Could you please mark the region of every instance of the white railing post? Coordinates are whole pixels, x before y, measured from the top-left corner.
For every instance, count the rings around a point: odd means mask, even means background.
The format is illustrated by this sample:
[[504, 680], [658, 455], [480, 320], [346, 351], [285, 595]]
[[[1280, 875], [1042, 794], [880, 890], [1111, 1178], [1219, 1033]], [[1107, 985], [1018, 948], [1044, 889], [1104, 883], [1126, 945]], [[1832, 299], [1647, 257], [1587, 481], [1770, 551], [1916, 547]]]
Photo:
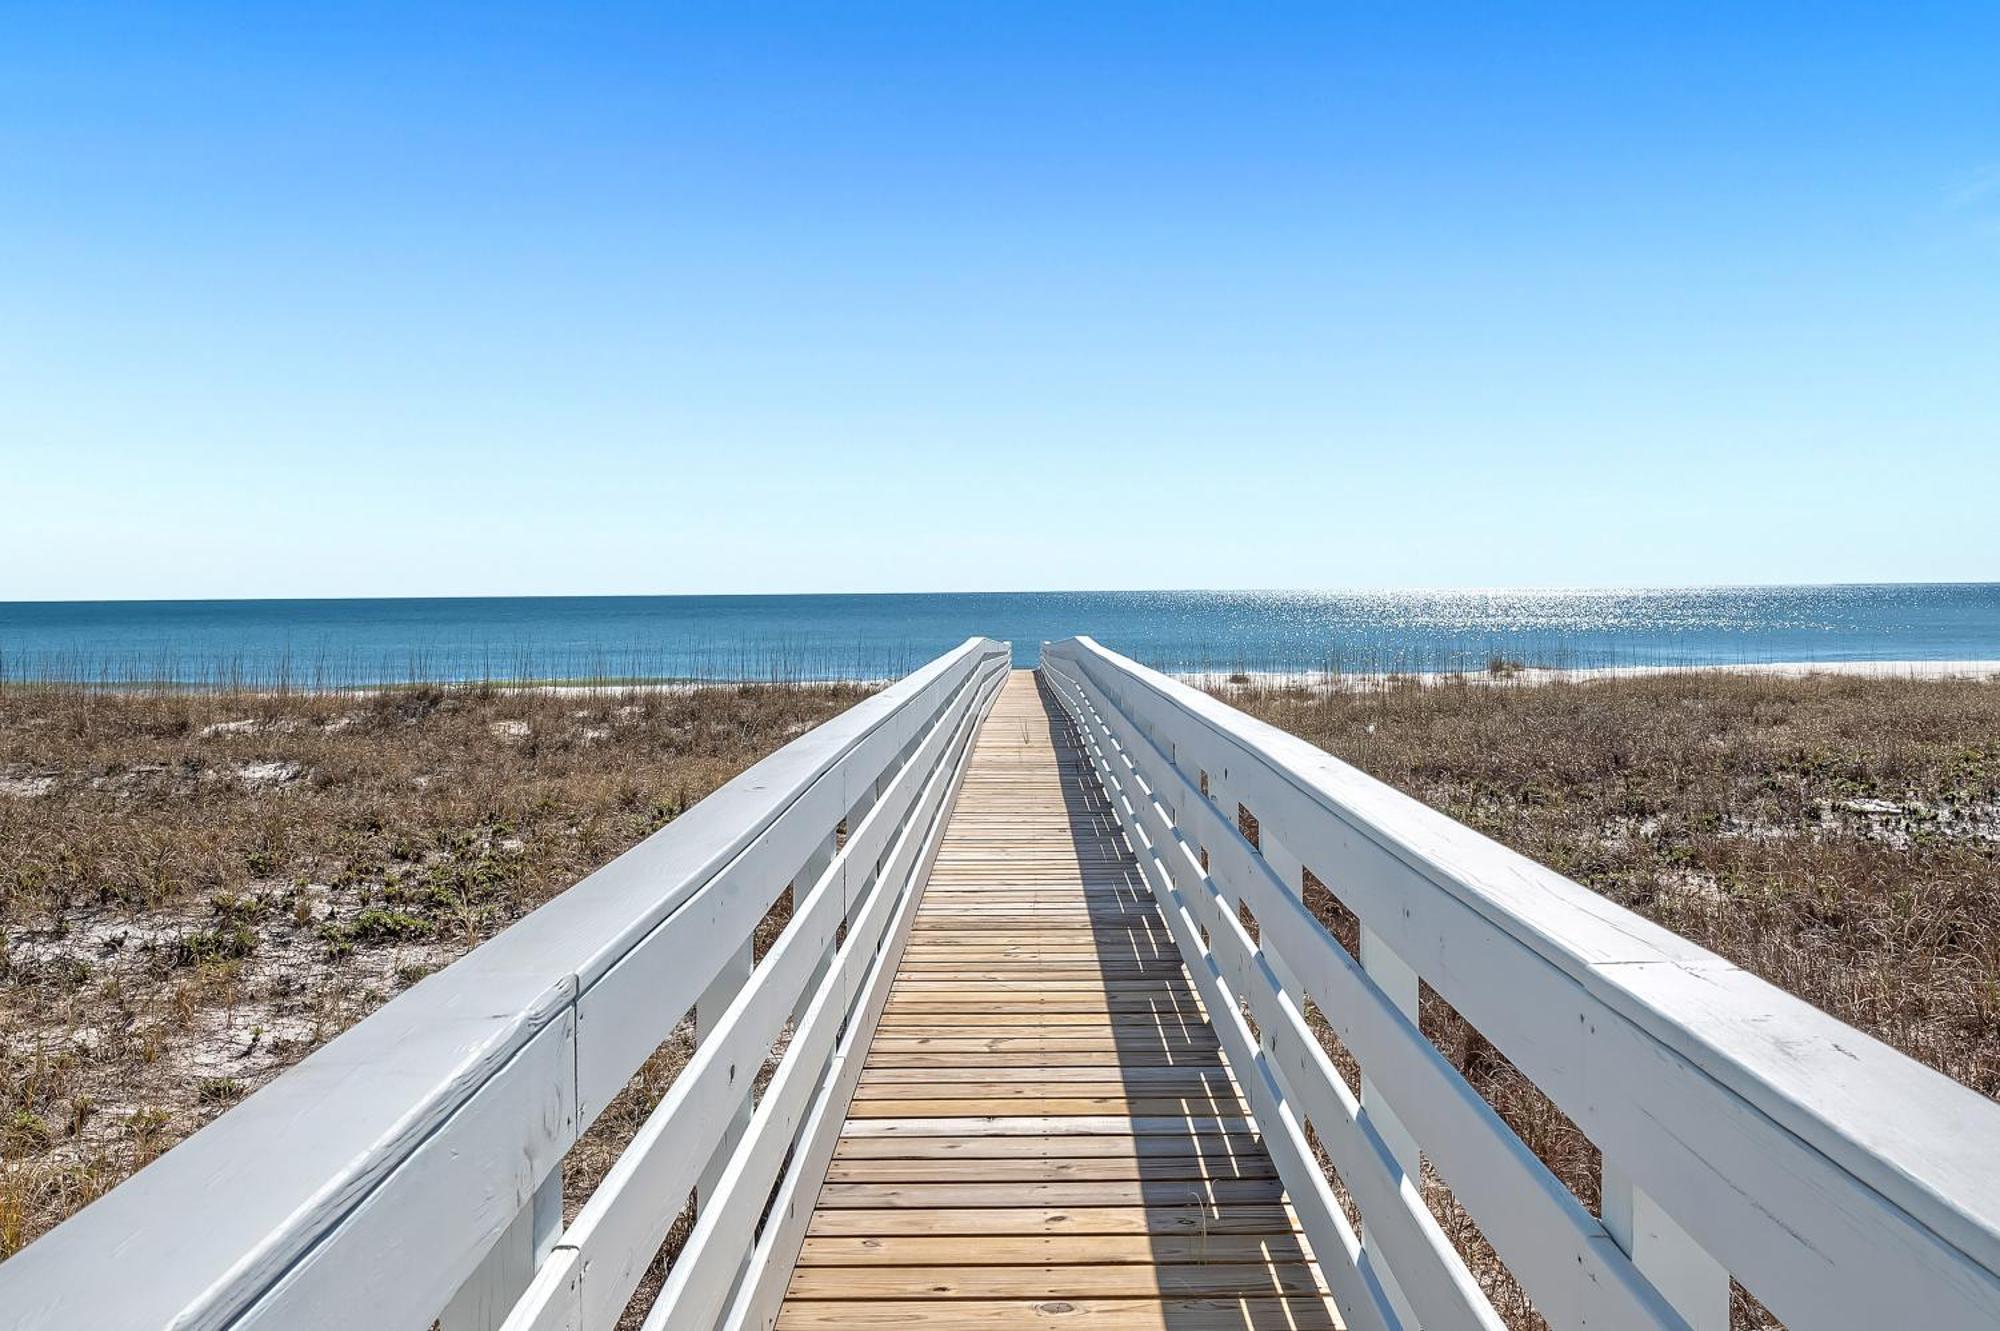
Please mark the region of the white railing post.
[[[1303, 864], [1273, 833], [1271, 827], [1260, 825], [1260, 852], [1290, 897], [1297, 899], [1303, 892]], [[1259, 946], [1285, 994], [1304, 1012], [1307, 1001], [1302, 986], [1295, 972], [1285, 958], [1277, 936], [1259, 919]], [[1268, 1053], [1273, 1049], [1274, 1033], [1266, 1033], [1263, 1042]]]
[[[838, 836], [830, 829], [824, 840], [808, 859], [794, 880], [792, 891], [795, 906], [800, 897], [814, 885], [833, 860], [838, 850]], [[820, 962], [802, 992], [792, 1016], [794, 1024], [802, 1019], [821, 983], [830, 969], [836, 948], [831, 939]]]
[[[720, 972], [699, 998], [695, 1006], [695, 1035], [697, 1045], [709, 1037], [736, 996], [748, 981], [754, 968], [754, 938], [746, 937], [725, 962]], [[738, 1099], [731, 1119], [709, 1161], [700, 1174], [695, 1193], [697, 1211], [711, 1195], [753, 1114], [753, 1089], [759, 1067], [739, 1067], [732, 1068]]]
[[874, 804], [878, 794], [878, 786], [872, 782], [855, 796], [846, 814], [845, 821], [850, 832], [857, 826]]
[[1608, 1158], [1603, 1162], [1601, 1214], [1605, 1227], [1634, 1264], [1687, 1323], [1691, 1331], [1728, 1331], [1730, 1324], [1731, 1274]]
[[[730, 1070], [737, 1083], [739, 1098], [732, 1116], [696, 1184], [693, 1196], [696, 1215], [720, 1200], [719, 1186], [754, 1115], [754, 1086], [761, 1067], [761, 1058], [756, 1066], [735, 1066]], [[751, 976], [755, 967], [754, 930], [752, 936], [745, 939], [704, 994], [696, 1001], [695, 1018], [697, 1044], [709, 1036]], [[745, 1250], [731, 1279], [739, 1279], [750, 1254]], [[812, 991], [809, 986], [802, 995], [798, 1006], [807, 1004]]]
[[[1233, 789], [1218, 772], [1205, 772], [1207, 780], [1207, 797], [1221, 813], [1227, 826], [1233, 829], [1239, 827], [1239, 804]], [[1233, 912], [1237, 910], [1241, 899], [1238, 889], [1225, 879], [1217, 878], [1216, 885], [1229, 910]]]
[[[1360, 931], [1360, 962], [1372, 981], [1414, 1025], [1419, 1020], [1420, 990], [1418, 974], [1377, 935], [1364, 925]], [[1388, 1103], [1362, 1062], [1360, 1104], [1382, 1140], [1410, 1180], [1421, 1190], [1422, 1156], [1416, 1139]], [[1401, 1321], [1407, 1326], [1417, 1325], [1408, 1301], [1384, 1260], [1376, 1266]], [[1361, 1230], [1364, 1250], [1373, 1249], [1365, 1217]]]
[[562, 1171], [559, 1165], [548, 1173], [525, 1206], [438, 1318], [441, 1331], [493, 1331], [501, 1325], [556, 1244], [562, 1229]]

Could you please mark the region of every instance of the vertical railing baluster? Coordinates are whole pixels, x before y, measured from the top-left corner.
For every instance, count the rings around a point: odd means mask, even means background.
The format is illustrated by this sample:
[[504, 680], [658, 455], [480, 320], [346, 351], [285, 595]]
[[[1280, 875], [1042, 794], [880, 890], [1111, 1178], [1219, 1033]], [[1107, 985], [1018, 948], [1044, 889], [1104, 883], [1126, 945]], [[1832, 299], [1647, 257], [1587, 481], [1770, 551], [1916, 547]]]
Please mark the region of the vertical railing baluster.
[[1729, 1271], [1694, 1240], [1671, 1216], [1608, 1158], [1603, 1162], [1601, 1216], [1606, 1229], [1638, 1268], [1688, 1324], [1690, 1331], [1728, 1331], [1730, 1324], [1731, 1284]]
[[438, 1318], [441, 1331], [493, 1331], [500, 1327], [556, 1244], [562, 1229], [562, 1171], [560, 1165], [552, 1169]]
[[[695, 1036], [697, 1045], [711, 1032], [750, 977], [754, 967], [754, 930], [753, 937], [746, 937], [723, 965], [717, 976], [698, 999], [695, 1008]], [[730, 1122], [710, 1159], [700, 1174], [695, 1193], [697, 1210], [703, 1198], [710, 1196], [753, 1114], [753, 1088], [759, 1068], [738, 1066], [730, 1071], [739, 1097]]]
[[[1373, 931], [1364, 925], [1360, 931], [1360, 962], [1374, 983], [1414, 1024], [1419, 1020], [1420, 986], [1418, 974]], [[1420, 1189], [1422, 1182], [1422, 1156], [1414, 1135], [1406, 1128], [1368, 1074], [1366, 1062], [1362, 1062], [1360, 1104], [1407, 1177]], [[1378, 1260], [1375, 1267], [1401, 1322], [1407, 1327], [1417, 1325], [1409, 1302], [1397, 1284], [1386, 1260]], [[1371, 1248], [1365, 1219], [1361, 1229], [1364, 1250]]]
[[[1296, 899], [1303, 891], [1303, 864], [1274, 834], [1272, 827], [1260, 824], [1259, 849], [1268, 865], [1290, 895]], [[1301, 982], [1284, 957], [1280, 939], [1264, 928], [1260, 921], [1259, 938], [1260, 947], [1281, 988], [1303, 1012], [1306, 1002]], [[1274, 1046], [1275, 1032], [1265, 1033], [1263, 1042], [1268, 1053]]]
[[[793, 894], [795, 903], [818, 882], [837, 853], [838, 847], [838, 835], [830, 830], [821, 844], [807, 860], [794, 881]], [[803, 991], [792, 1015], [792, 1020], [796, 1024], [810, 1005], [830, 968], [837, 948], [837, 939], [829, 939], [828, 946]]]
[[[1208, 771], [1207, 776], [1207, 796], [1222, 814], [1225, 822], [1233, 828], [1238, 824], [1240, 806], [1233, 788], [1220, 771]], [[1218, 877], [1214, 883], [1231, 913], [1239, 909], [1240, 891], [1224, 878]]]

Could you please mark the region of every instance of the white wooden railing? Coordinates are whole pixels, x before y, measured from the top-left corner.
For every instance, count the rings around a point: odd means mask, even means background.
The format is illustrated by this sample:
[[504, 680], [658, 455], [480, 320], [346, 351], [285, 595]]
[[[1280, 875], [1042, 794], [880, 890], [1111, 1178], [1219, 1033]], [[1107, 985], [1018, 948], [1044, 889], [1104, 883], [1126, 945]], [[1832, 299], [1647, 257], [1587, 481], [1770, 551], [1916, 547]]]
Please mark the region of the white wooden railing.
[[[961, 775], [971, 737], [1009, 668], [1006, 645], [975, 638], [757, 764], [652, 837], [458, 963], [419, 983], [0, 1268], [0, 1327], [100, 1331], [172, 1327], [398, 1331], [613, 1327], [691, 1193], [699, 1196], [695, 1223], [644, 1325], [651, 1331], [761, 1331], [771, 1325], [862, 1060], [903, 945], [915, 899]], [[571, 1224], [562, 1224], [561, 1163], [571, 1145], [690, 1011], [699, 1030], [693, 1057]], [[794, 913], [765, 956], [753, 964], [752, 932], [789, 885]], [[752, 1085], [789, 1024], [790, 1038], [761, 1096]]]
[[[1729, 1326], [1732, 1276], [1792, 1331], [2000, 1328], [2000, 1106], [1300, 741], [1083, 638], [1043, 646], [1043, 675], [1074, 719], [1180, 947], [1348, 1324], [1356, 1328], [1498, 1328], [1499, 1317], [1423, 1201], [1419, 1163], [1427, 1161], [1552, 1327], [1723, 1329]], [[1429, 984], [1602, 1148], [1602, 1217], [1591, 1215], [1427, 1040], [1417, 1026], [1419, 981]], [[1303, 901], [1307, 869], [1360, 920], [1359, 958], [1340, 945]], [[1349, 1086], [1306, 1024], [1309, 1004], [1329, 1023], [1361, 1068], [1361, 1085]], [[1362, 1220], [1353, 1227], [1307, 1142], [1312, 1128]]]

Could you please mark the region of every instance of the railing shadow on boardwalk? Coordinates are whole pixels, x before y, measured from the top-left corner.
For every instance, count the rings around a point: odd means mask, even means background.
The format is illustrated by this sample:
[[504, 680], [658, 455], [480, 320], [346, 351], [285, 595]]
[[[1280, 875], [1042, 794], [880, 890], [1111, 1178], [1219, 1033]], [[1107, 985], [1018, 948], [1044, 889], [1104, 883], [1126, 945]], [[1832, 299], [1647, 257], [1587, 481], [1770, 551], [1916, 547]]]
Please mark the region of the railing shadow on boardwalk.
[[1037, 687], [1048, 714], [1072, 838], [1087, 902], [1093, 953], [1103, 982], [1105, 1018], [1115, 1056], [1117, 1083], [1105, 1088], [1132, 1131], [1132, 1173], [1143, 1209], [1163, 1324], [1170, 1331], [1318, 1331], [1339, 1325], [1312, 1255], [1299, 1234], [1274, 1166], [1235, 1083], [1157, 901], [1139, 868], [1071, 718], [1038, 673]]

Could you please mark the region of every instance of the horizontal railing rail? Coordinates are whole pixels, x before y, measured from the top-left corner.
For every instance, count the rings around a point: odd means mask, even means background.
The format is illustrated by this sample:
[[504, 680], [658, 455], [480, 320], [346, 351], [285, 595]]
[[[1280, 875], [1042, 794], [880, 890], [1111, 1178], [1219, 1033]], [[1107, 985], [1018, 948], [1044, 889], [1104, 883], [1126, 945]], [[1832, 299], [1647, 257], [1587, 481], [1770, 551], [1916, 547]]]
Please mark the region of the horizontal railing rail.
[[[1688, 942], [1376, 781], [1308, 744], [1082, 638], [1043, 646], [1042, 673], [1075, 722], [1179, 945], [1349, 1326], [1360, 1328], [1497, 1328], [1500, 1318], [1424, 1200], [1428, 1164], [1550, 1326], [1727, 1329], [1734, 1279], [1793, 1331], [1911, 1325], [1962, 1331], [2000, 1326], [2000, 1106]], [[1576, 1124], [1602, 1152], [1601, 1214], [1588, 1211], [1418, 1029], [1420, 984], [1428, 984]], [[1360, 921], [1359, 956], [1350, 953], [1308, 906], [1308, 873]], [[1309, 1023], [1323, 1018], [1360, 1067], [1360, 1085], [1348, 1085]], [[1316, 1138], [1361, 1222], [1354, 1226], [1310, 1145]]]
[[[613, 1327], [692, 1194], [698, 1214], [647, 1327], [769, 1327], [861, 1060], [848, 1054], [869, 1039], [976, 727], [1007, 675], [1008, 646], [974, 638], [761, 761], [654, 835], [458, 962], [426, 978], [0, 1267], [0, 1326], [30, 1328], [384, 1328]], [[562, 1157], [644, 1062], [691, 1013], [698, 1033], [693, 1055], [570, 1226], [562, 1224]], [[789, 886], [793, 914], [760, 961], [752, 949], [754, 930]]]

